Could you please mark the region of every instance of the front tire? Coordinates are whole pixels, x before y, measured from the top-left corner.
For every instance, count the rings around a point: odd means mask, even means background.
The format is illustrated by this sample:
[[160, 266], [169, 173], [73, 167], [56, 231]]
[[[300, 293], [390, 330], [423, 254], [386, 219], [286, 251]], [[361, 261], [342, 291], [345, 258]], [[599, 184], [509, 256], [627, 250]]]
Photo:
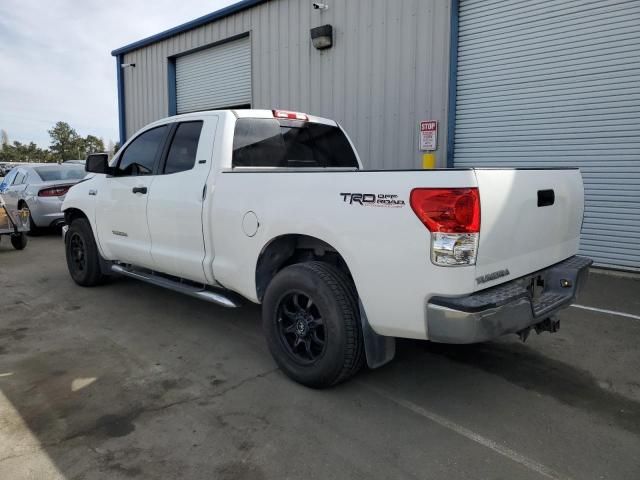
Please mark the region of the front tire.
[[327, 263], [314, 261], [292, 265], [281, 270], [269, 284], [263, 300], [263, 327], [268, 346], [275, 361], [285, 374], [298, 383], [314, 388], [326, 388], [347, 380], [361, 368], [364, 362], [364, 348], [358, 307], [355, 290], [350, 280], [341, 271]]
[[79, 285], [89, 287], [98, 285], [104, 283], [106, 277], [102, 272], [100, 266], [100, 256], [89, 221], [84, 218], [78, 218], [73, 221], [70, 226], [65, 238], [65, 247], [66, 259], [69, 272], [73, 280]]

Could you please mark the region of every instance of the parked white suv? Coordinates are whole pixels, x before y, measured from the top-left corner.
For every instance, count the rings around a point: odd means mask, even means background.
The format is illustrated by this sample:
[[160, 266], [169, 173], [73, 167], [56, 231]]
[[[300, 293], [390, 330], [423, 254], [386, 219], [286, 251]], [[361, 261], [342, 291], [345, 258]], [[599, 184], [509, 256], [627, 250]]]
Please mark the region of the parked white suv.
[[71, 277], [80, 285], [93, 287], [112, 274], [130, 276], [229, 307], [239, 306], [241, 298], [262, 304], [264, 332], [272, 355], [284, 372], [298, 382], [314, 387], [327, 387], [351, 377], [366, 361], [372, 369], [394, 358], [395, 336], [451, 343], [482, 342], [510, 332], [526, 337], [531, 329], [555, 331], [558, 324], [553, 314], [573, 301], [592, 261], [577, 255], [583, 210], [583, 184], [578, 169], [464, 169], [393, 171], [362, 170], [362, 164], [347, 135], [334, 121], [294, 112], [260, 110], [208, 111], [171, 117], [148, 125], [131, 138], [109, 164], [105, 155], [89, 156], [86, 170], [97, 175], [71, 188], [64, 202], [66, 256]]

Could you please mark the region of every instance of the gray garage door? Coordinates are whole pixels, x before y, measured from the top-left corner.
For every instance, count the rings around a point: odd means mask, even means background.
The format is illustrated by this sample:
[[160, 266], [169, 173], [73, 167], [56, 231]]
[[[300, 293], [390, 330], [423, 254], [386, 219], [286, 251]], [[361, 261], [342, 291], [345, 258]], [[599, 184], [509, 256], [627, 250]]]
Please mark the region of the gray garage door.
[[526, 1], [484, 0], [460, 0], [456, 122], [454, 160], [455, 166], [575, 166], [581, 169], [585, 185], [586, 206], [581, 245], [582, 253], [590, 256], [601, 266], [640, 270], [640, 1], [584, 1], [544, 0]]
[[176, 93], [177, 113], [182, 113], [247, 105], [251, 104], [251, 47], [249, 36], [244, 38], [186, 55], [178, 57], [176, 61]]

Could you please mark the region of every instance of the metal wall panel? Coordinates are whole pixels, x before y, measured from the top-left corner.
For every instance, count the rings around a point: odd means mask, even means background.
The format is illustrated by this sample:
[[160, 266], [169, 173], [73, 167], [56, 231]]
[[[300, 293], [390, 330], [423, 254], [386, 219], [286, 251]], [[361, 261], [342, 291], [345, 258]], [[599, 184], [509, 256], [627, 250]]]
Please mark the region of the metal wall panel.
[[[418, 149], [418, 126], [420, 120], [437, 120], [440, 125], [437, 156], [438, 166], [446, 167], [448, 64], [449, 52], [450, 2], [440, 0], [325, 0], [330, 9], [314, 10], [311, 0], [272, 0], [262, 4], [125, 54], [124, 62], [136, 63], [136, 67], [124, 69], [127, 136], [150, 122], [168, 115], [167, 58], [241, 34], [250, 32], [251, 49], [252, 103], [254, 108], [278, 108], [302, 111], [335, 119], [343, 125], [353, 140], [367, 168], [420, 168], [421, 154]], [[309, 29], [329, 23], [334, 27], [334, 47], [320, 52], [312, 47]]]
[[460, 0], [456, 122], [454, 157], [455, 166], [521, 166], [580, 167], [585, 185], [585, 213], [580, 252], [593, 258], [598, 265], [626, 269], [640, 269], [640, 54], [640, 1], [568, 1], [562, 0], [506, 1]]
[[176, 102], [178, 114], [207, 110], [220, 109], [247, 104], [251, 104], [251, 46], [249, 36], [228, 42], [176, 58]]

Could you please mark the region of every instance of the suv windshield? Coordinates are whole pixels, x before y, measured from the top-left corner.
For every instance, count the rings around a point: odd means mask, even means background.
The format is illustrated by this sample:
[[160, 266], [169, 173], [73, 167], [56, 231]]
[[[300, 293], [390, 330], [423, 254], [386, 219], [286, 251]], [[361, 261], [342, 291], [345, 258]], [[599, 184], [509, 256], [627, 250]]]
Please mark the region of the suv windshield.
[[34, 169], [39, 176], [43, 181], [68, 180], [78, 180], [83, 178], [86, 174], [84, 166], [78, 165], [67, 165], [63, 166], [52, 166], [34, 167]]
[[324, 124], [293, 120], [241, 118], [236, 121], [233, 148], [233, 167], [341, 167], [358, 168], [358, 163], [353, 150], [347, 138], [340, 128]]

